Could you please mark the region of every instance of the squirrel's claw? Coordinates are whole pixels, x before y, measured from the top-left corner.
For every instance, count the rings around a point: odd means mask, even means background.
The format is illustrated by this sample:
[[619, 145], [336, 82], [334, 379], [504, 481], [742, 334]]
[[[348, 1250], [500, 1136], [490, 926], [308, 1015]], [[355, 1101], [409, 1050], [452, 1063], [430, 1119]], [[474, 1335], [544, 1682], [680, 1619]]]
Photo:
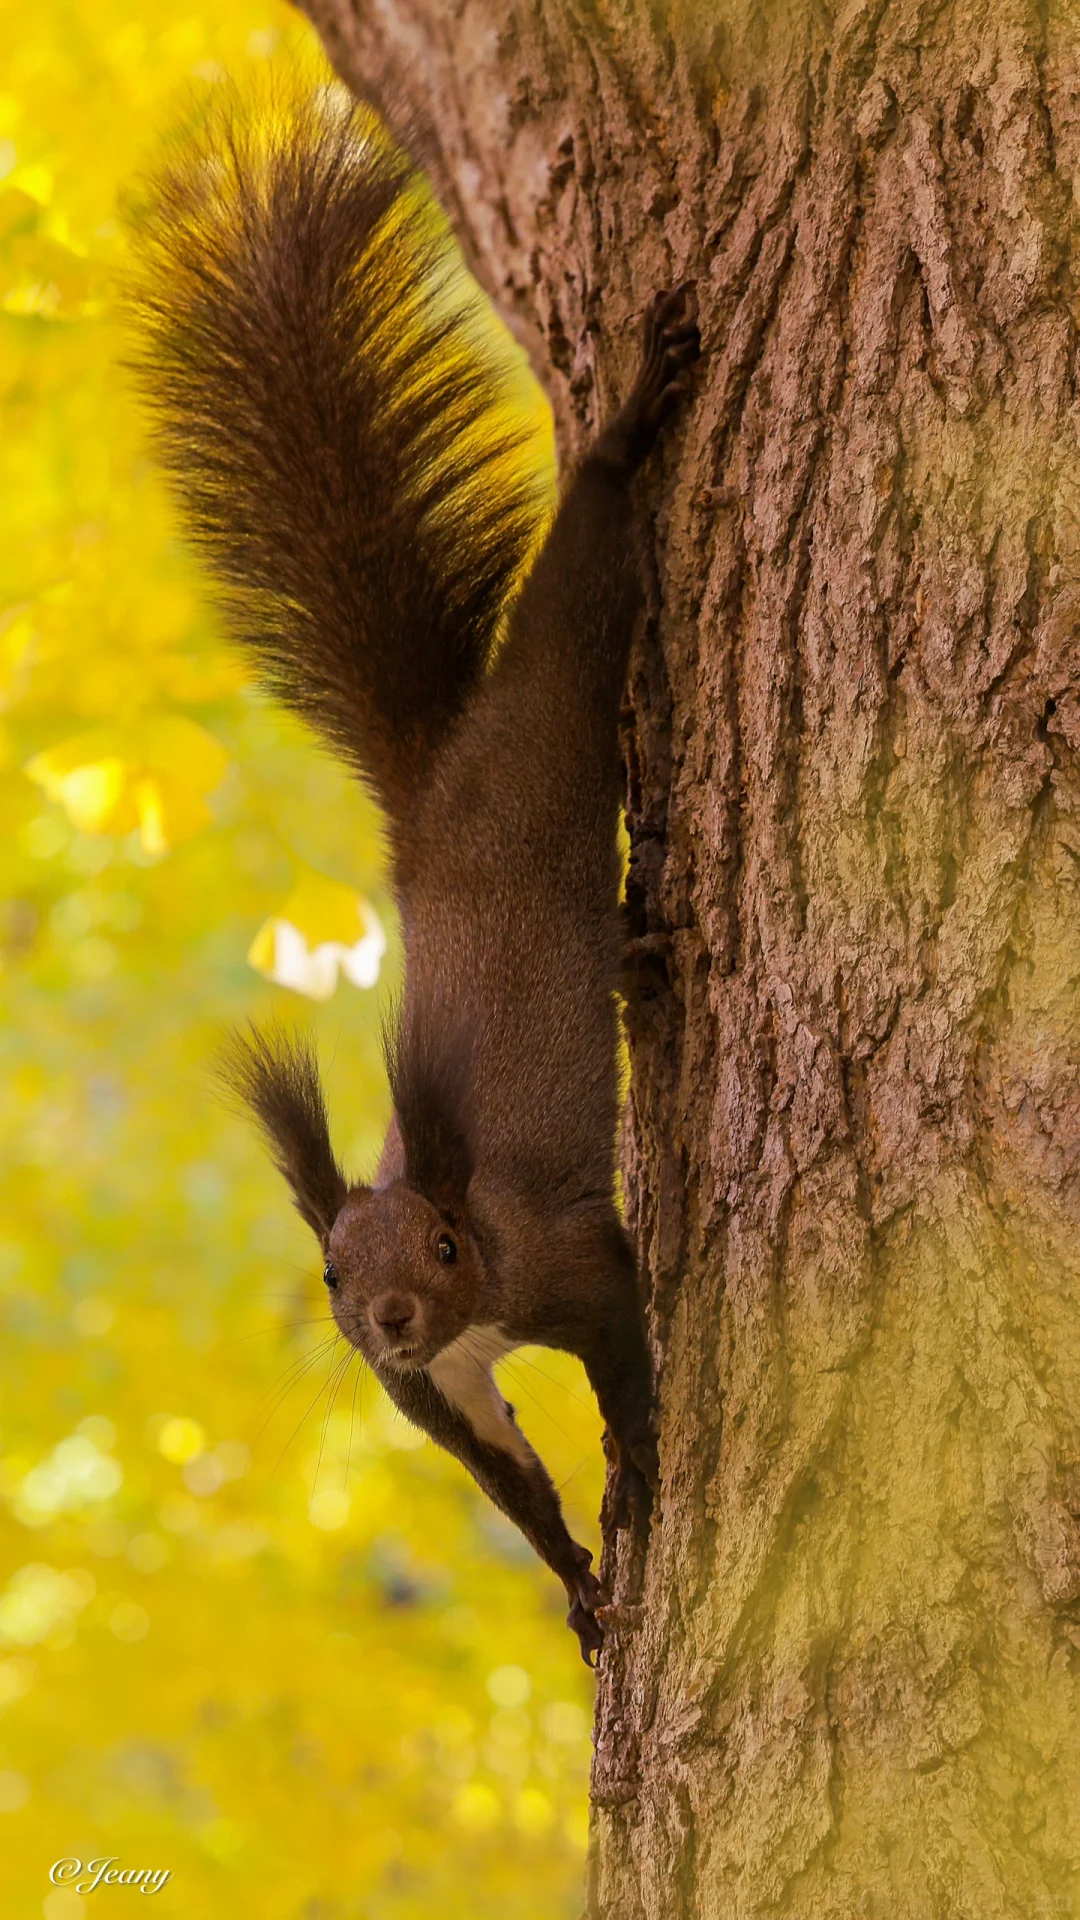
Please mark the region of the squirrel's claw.
[[693, 324], [696, 320], [696, 283], [689, 279], [673, 289], [661, 289], [655, 293], [647, 304], [644, 315], [645, 351], [648, 357], [657, 336], [672, 321]]
[[[583, 1659], [591, 1668], [596, 1664], [593, 1655], [598, 1657], [604, 1642], [603, 1630], [595, 1614], [600, 1598], [600, 1584], [586, 1564], [581, 1566], [573, 1586], [568, 1586], [568, 1595], [572, 1600], [566, 1623], [577, 1635]], [[586, 1562], [592, 1557], [586, 1553]]]

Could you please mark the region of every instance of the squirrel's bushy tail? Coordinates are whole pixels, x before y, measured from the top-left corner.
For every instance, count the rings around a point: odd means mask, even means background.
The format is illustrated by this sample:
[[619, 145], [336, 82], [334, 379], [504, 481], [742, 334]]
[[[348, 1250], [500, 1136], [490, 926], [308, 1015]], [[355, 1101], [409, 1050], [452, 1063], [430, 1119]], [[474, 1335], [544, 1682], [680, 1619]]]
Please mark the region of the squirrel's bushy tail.
[[176, 144], [137, 217], [137, 269], [130, 289], [138, 330], [137, 365], [157, 423], [159, 447], [179, 490], [190, 530], [222, 587], [232, 630], [254, 654], [264, 681], [364, 775], [388, 810], [399, 853], [406, 853], [411, 809], [429, 763], [485, 669], [502, 610], [545, 516], [550, 480], [520, 401], [520, 377], [497, 338], [421, 176], [369, 112], [335, 86], [249, 108], [234, 98], [215, 111], [200, 134]]

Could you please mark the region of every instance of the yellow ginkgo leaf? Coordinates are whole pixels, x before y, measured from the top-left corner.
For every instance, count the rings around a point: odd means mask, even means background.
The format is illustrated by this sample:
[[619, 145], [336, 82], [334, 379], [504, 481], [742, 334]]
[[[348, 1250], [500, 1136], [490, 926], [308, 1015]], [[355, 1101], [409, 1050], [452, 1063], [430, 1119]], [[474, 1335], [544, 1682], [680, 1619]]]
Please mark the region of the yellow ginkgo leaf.
[[333, 940], [350, 946], [367, 931], [376, 918], [365, 901], [354, 889], [330, 879], [309, 867], [301, 871], [296, 885], [280, 909], [280, 914], [299, 930], [311, 945]]
[[123, 797], [125, 778], [125, 765], [117, 756], [89, 760], [66, 769], [49, 765], [49, 755], [44, 754], [32, 761], [27, 770], [51, 798], [58, 800], [64, 806], [73, 822], [83, 832], [109, 831]]
[[185, 716], [169, 715], [149, 718], [123, 726], [97, 729], [69, 739], [34, 757], [25, 770], [49, 796], [63, 806], [80, 832], [121, 833], [137, 830], [145, 852], [157, 855], [200, 830], [212, 818], [205, 797], [219, 782], [227, 764], [226, 751], [212, 735]]
[[376, 984], [387, 942], [383, 928], [370, 903], [353, 890], [307, 868], [277, 914], [263, 924], [249, 949], [248, 962], [267, 978], [314, 999], [327, 999], [334, 993], [341, 972], [356, 986], [369, 987]]

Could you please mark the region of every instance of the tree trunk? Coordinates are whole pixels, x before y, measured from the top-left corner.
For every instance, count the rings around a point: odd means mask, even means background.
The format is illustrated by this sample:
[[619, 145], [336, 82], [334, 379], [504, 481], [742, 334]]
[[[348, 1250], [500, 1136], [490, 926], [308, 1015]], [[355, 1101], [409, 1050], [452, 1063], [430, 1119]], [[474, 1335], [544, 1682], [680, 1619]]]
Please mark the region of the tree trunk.
[[615, 1598], [598, 1699], [589, 1911], [608, 1920], [743, 1920], [743, 1916], [1024, 1917], [1080, 1912], [1080, 688], [1080, 475], [1077, 310], [1080, 168], [1080, 8], [1069, 0], [853, 0], [841, 5], [593, 0], [310, 0], [310, 10], [345, 78], [405, 103], [428, 131], [428, 159], [474, 269], [534, 355], [569, 456], [626, 386], [641, 306], [655, 286], [697, 279], [707, 358], [686, 424], [644, 482], [653, 560], [649, 615], [632, 672], [626, 733], [632, 917], [657, 950], [628, 1013], [633, 1069], [625, 1167], [662, 1373], [662, 1487], [646, 1554], [624, 1534], [605, 1556]]

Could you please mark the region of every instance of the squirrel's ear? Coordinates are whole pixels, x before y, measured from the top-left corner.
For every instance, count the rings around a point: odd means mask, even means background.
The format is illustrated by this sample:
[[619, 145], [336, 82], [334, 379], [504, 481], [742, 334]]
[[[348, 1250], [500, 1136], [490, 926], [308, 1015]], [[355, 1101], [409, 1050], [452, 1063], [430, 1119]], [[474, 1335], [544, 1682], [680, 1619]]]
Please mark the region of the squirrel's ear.
[[459, 1226], [464, 1224], [466, 1196], [472, 1172], [472, 1159], [463, 1135], [449, 1118], [429, 1108], [414, 1116], [399, 1114], [404, 1150], [406, 1183], [425, 1197], [451, 1222]]
[[465, 1107], [469, 1077], [466, 1050], [452, 1045], [447, 1034], [440, 1034], [437, 1042], [414, 1020], [409, 1032], [384, 1034], [384, 1049], [402, 1143], [405, 1181], [451, 1220], [460, 1224], [464, 1217], [467, 1191], [474, 1167]]
[[216, 1074], [225, 1087], [251, 1109], [272, 1150], [274, 1161], [290, 1186], [298, 1210], [326, 1250], [332, 1227], [349, 1188], [331, 1147], [326, 1106], [314, 1051], [306, 1041], [275, 1029], [260, 1031], [252, 1027], [247, 1033], [234, 1035], [216, 1059]]

